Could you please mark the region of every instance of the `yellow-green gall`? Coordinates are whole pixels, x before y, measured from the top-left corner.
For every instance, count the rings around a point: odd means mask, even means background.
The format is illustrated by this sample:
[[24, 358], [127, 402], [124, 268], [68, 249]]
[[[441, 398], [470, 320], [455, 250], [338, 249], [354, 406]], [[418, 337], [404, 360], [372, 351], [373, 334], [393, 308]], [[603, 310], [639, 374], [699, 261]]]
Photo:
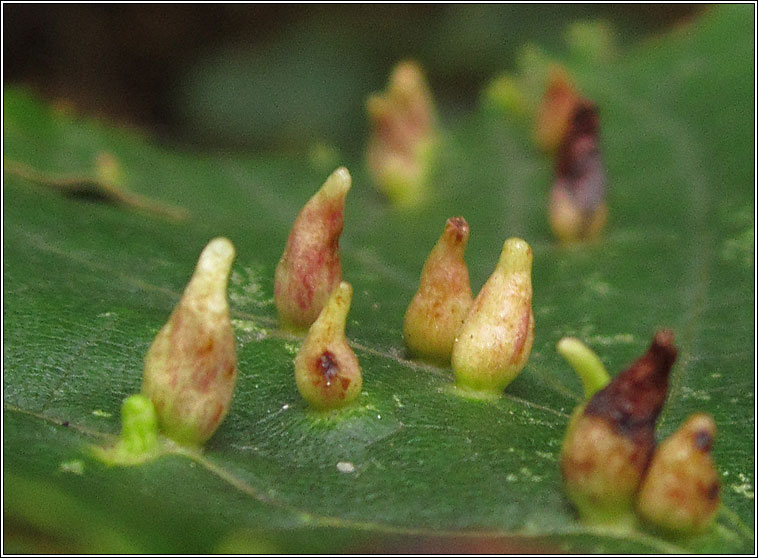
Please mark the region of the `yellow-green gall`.
[[585, 398], [589, 399], [598, 391], [606, 386], [610, 381], [609, 375], [602, 362], [596, 354], [588, 347], [578, 339], [570, 337], [564, 337], [557, 344], [556, 349], [569, 363], [579, 376], [583, 383], [585, 394]]
[[274, 296], [280, 322], [286, 329], [305, 330], [315, 321], [333, 290], [338, 286], [341, 280], [341, 267], [339, 251], [339, 240], [343, 228], [345, 199], [351, 185], [351, 176], [346, 168], [340, 167], [329, 176], [319, 191], [314, 194], [298, 214], [288, 238], [285, 249], [275, 271]]
[[699, 413], [693, 415], [675, 432], [656, 448], [638, 494], [637, 511], [641, 518], [662, 530], [685, 534], [703, 531], [711, 522], [719, 505], [720, 483], [710, 455], [716, 429], [715, 422], [710, 415]]
[[235, 343], [226, 294], [231, 265], [235, 256], [234, 246], [227, 238], [215, 238], [202, 251], [193, 275], [177, 305], [166, 323], [157, 335], [146, 356], [143, 376], [142, 393], [150, 398], [156, 409], [161, 431], [168, 437], [182, 444], [199, 445], [205, 442], [216, 430], [228, 412], [237, 376]]
[[455, 217], [447, 220], [444, 230], [427, 259], [422, 270], [419, 287], [406, 312], [404, 323], [404, 341], [413, 355], [435, 362], [449, 364], [455, 338], [463, 323], [473, 301], [468, 272], [464, 259], [464, 253], [469, 235], [469, 225], [463, 217]]
[[158, 428], [158, 420], [154, 406], [149, 398], [141, 394], [136, 394], [129, 397], [123, 402], [121, 410], [122, 422], [121, 433], [115, 445], [108, 448], [95, 447], [93, 450], [96, 457], [111, 465], [134, 465], [142, 463], [158, 455], [159, 451]]
[[345, 334], [346, 320], [350, 308], [353, 291], [349, 283], [341, 282], [331, 295], [317, 319], [311, 326], [306, 337], [295, 358], [295, 378], [298, 389], [310, 406], [319, 409], [331, 409], [341, 407], [351, 402], [360, 394], [362, 383], [361, 370], [357, 357], [349, 346]]
[[122, 405], [122, 428], [120, 436], [120, 442], [125, 451], [134, 454], [139, 454], [152, 451], [158, 446], [158, 421], [154, 406], [148, 398], [141, 394], [136, 394], [127, 398]]
[[477, 296], [457, 336], [452, 353], [452, 365], [458, 385], [478, 391], [500, 392], [516, 377], [526, 364], [530, 354], [534, 337], [534, 318], [532, 308], [532, 285], [531, 280], [532, 250], [523, 239], [511, 238], [505, 241], [500, 258], [494, 271]]
[[395, 205], [407, 207], [419, 204], [427, 197], [430, 176], [439, 140], [438, 124], [431, 93], [419, 65], [413, 62], [407, 61], [398, 64], [392, 72], [386, 93], [371, 96], [366, 104], [372, 130], [366, 153], [368, 167], [379, 190], [386, 194]]
[[668, 376], [677, 354], [671, 331], [657, 332], [647, 352], [590, 399], [587, 404], [580, 407], [573, 414], [563, 443], [560, 464], [565, 488], [570, 499], [576, 507], [582, 519], [591, 523], [614, 524], [627, 523], [634, 520], [634, 508], [637, 491], [655, 445], [654, 429], [656, 420], [664, 404], [668, 386]]

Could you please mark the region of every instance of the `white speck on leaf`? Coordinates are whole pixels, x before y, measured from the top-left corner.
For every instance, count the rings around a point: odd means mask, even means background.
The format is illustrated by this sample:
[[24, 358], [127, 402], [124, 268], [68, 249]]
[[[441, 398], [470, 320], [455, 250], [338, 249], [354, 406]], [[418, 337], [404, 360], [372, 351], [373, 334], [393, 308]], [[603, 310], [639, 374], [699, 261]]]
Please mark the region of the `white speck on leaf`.
[[355, 466], [350, 462], [337, 462], [336, 466], [339, 472], [344, 473], [351, 473], [355, 472]]
[[265, 297], [265, 291], [261, 285], [261, 279], [264, 275], [264, 270], [251, 267], [247, 267], [239, 271], [233, 271], [230, 278], [229, 285], [229, 298], [236, 306], [244, 308], [251, 306], [260, 308], [269, 306], [273, 304], [273, 298]]
[[733, 492], [751, 500], [754, 499], [754, 491], [752, 485], [748, 483], [744, 483], [739, 485], [735, 484], [730, 486]]
[[613, 335], [601, 335], [599, 334], [593, 335], [587, 338], [587, 342], [592, 345], [600, 345], [605, 346], [621, 344], [631, 344], [635, 342], [635, 338], [634, 335], [627, 333], [620, 333]]
[[84, 461], [76, 459], [78, 460], [73, 460], [61, 462], [59, 466], [59, 471], [65, 473], [70, 473], [75, 474], [81, 476], [84, 472]]
[[687, 387], [682, 387], [682, 397], [685, 399], [694, 399], [700, 401], [709, 401], [711, 398], [709, 394], [703, 390], [695, 390], [691, 388]]
[[265, 338], [268, 334], [267, 330], [259, 326], [254, 322], [250, 320], [232, 319], [231, 322], [235, 329], [235, 332], [239, 334], [241, 332], [248, 335], [240, 336], [240, 341], [246, 343], [255, 340], [259, 341]]

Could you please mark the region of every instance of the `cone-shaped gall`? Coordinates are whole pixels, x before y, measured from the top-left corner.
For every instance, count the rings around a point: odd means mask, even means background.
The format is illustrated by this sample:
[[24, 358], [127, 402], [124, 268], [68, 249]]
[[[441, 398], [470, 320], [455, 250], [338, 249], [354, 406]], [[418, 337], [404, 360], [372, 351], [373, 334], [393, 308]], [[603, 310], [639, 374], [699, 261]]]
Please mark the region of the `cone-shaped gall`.
[[547, 87], [543, 100], [537, 111], [534, 138], [535, 142], [540, 149], [551, 154], [556, 152], [561, 144], [569, 128], [572, 116], [580, 100], [580, 96], [571, 81], [569, 74], [563, 67], [555, 65], [550, 68]]
[[447, 220], [443, 233], [427, 258], [422, 270], [419, 287], [406, 312], [404, 323], [404, 340], [412, 354], [423, 359], [448, 365], [457, 333], [461, 327], [473, 301], [468, 272], [464, 259], [464, 253], [469, 235], [469, 226], [463, 217], [455, 217]]
[[346, 405], [355, 399], [361, 391], [362, 381], [360, 366], [357, 357], [349, 346], [345, 334], [346, 320], [350, 308], [353, 291], [349, 283], [341, 282], [331, 295], [317, 319], [311, 326], [306, 337], [295, 358], [295, 377], [298, 390], [311, 407], [318, 409], [333, 409]]
[[683, 534], [701, 532], [710, 524], [719, 505], [720, 483], [710, 455], [716, 429], [712, 416], [702, 413], [693, 415], [676, 431], [656, 448], [638, 494], [637, 509], [639, 515], [650, 524], [663, 530]]
[[592, 523], [621, 523], [630, 521], [633, 517], [635, 497], [655, 444], [654, 429], [656, 420], [664, 404], [668, 387], [668, 376], [677, 354], [672, 332], [665, 330], [657, 333], [646, 353], [599, 391], [583, 406], [579, 407], [572, 416], [563, 444], [560, 464], [565, 487], [569, 497], [578, 510], [582, 519]]
[[288, 238], [284, 252], [275, 270], [274, 297], [281, 325], [288, 329], [305, 330], [315, 321], [332, 292], [341, 281], [341, 267], [339, 251], [339, 241], [343, 226], [345, 198], [351, 186], [351, 176], [346, 168], [340, 167], [331, 174], [317, 193], [312, 196], [297, 216]]
[[554, 234], [562, 241], [589, 240], [598, 235], [605, 225], [607, 217], [607, 206], [605, 200], [606, 176], [599, 144], [599, 120], [596, 108], [591, 102], [583, 101], [575, 106], [570, 122], [569, 127], [558, 151], [555, 171], [556, 177], [550, 194], [549, 211], [549, 221]]
[[372, 129], [367, 148], [367, 163], [377, 188], [388, 196], [396, 206], [415, 206], [426, 198], [431, 168], [434, 162], [439, 136], [436, 113], [433, 104], [432, 96], [420, 67], [414, 62], [406, 61], [398, 64], [392, 72], [386, 93], [371, 95], [366, 104]]
[[228, 412], [237, 375], [235, 343], [226, 295], [228, 279], [235, 254], [234, 246], [227, 238], [215, 238], [202, 251], [193, 275], [177, 305], [166, 323], [156, 336], [145, 358], [142, 391], [154, 404], [161, 431], [167, 436], [182, 444], [199, 445], [205, 442], [216, 430]]
[[505, 241], [500, 258], [494, 271], [477, 296], [457, 336], [452, 353], [452, 365], [458, 385], [478, 391], [501, 392], [521, 371], [529, 358], [534, 338], [534, 318], [532, 308], [532, 285], [531, 280], [532, 250], [523, 239], [511, 238]]

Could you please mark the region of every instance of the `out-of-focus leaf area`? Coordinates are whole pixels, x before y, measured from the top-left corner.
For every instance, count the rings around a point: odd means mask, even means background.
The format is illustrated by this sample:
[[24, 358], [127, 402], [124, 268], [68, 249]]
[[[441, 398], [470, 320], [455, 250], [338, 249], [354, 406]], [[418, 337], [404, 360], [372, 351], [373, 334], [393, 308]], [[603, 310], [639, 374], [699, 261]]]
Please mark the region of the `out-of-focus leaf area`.
[[198, 145], [295, 151], [319, 142], [357, 156], [366, 130], [363, 106], [366, 95], [383, 87], [389, 71], [401, 58], [417, 58], [427, 72], [439, 104], [450, 119], [470, 112], [485, 84], [497, 73], [514, 66], [525, 44], [534, 42], [551, 51], [565, 50], [567, 27], [576, 21], [601, 21], [613, 27], [618, 44], [623, 48], [689, 19], [703, 9], [690, 5], [648, 6], [497, 6], [489, 5], [285, 6], [232, 4], [215, 6], [30, 6], [5, 9], [5, 79], [24, 81], [64, 106], [147, 126], [169, 139]]
[[[191, 61], [163, 49], [163, 68], [172, 67], [158, 97], [121, 96], [122, 111], [74, 92], [88, 83], [97, 91], [98, 56], [77, 66], [71, 82], [43, 81], [32, 64], [4, 60], [29, 86], [4, 84], [3, 358], [4, 552], [239, 553], [433, 553], [750, 553], [754, 551], [754, 183], [753, 5], [709, 7], [645, 19], [627, 8], [468, 6], [368, 6], [347, 8], [263, 7], [205, 7], [206, 26], [167, 26], [163, 10], [145, 6], [145, 25], [129, 27], [138, 38], [119, 75], [127, 83], [150, 58], [157, 36], [185, 42]], [[570, 414], [582, 400], [582, 385], [554, 347], [563, 336], [578, 336], [594, 349], [614, 376], [645, 351], [655, 329], [672, 328], [679, 352], [656, 436], [663, 440], [696, 411], [710, 412], [719, 427], [712, 453], [721, 483], [721, 507], [707, 531], [687, 537], [664, 534], [644, 524], [624, 530], [581, 523], [564, 493], [557, 459]], [[112, 444], [120, 428], [119, 409], [124, 398], [140, 390], [144, 354], [179, 298], [203, 245], [223, 234], [238, 248], [229, 290], [240, 371], [230, 414], [202, 451], [173, 449], [144, 465], [108, 466], [95, 458], [91, 446]], [[412, 361], [403, 346], [402, 322], [425, 259], [449, 216], [464, 215], [472, 229], [466, 258], [475, 292], [491, 273], [505, 238], [520, 235], [533, 249], [535, 340], [529, 364], [498, 399], [472, 400], [454, 393], [452, 370]], [[292, 361], [302, 338], [279, 329], [273, 301], [273, 274], [295, 215], [333, 168], [343, 163], [353, 174], [341, 244], [344, 277], [355, 289], [346, 331], [363, 369], [363, 391], [351, 408], [329, 414], [310, 412], [296, 389]], [[552, 239], [546, 215], [554, 162], [533, 144], [533, 111], [543, 93], [546, 67], [560, 62], [583, 95], [598, 104], [608, 185], [609, 220], [605, 232], [593, 242], [565, 245]], [[427, 70], [440, 110], [444, 133], [428, 202], [412, 212], [395, 210], [373, 188], [362, 159], [367, 137], [364, 96], [383, 87], [394, 62], [413, 57]], [[115, 8], [49, 7], [22, 13], [4, 6], [4, 16], [51, 18], [65, 8], [84, 11], [83, 29], [102, 31], [133, 12]], [[254, 47], [246, 49], [244, 32], [219, 37], [210, 31], [220, 19], [262, 17]], [[36, 35], [20, 24], [13, 45]], [[199, 52], [195, 35], [213, 45]], [[61, 24], [50, 39], [72, 32]], [[117, 187], [103, 190], [103, 175]]]

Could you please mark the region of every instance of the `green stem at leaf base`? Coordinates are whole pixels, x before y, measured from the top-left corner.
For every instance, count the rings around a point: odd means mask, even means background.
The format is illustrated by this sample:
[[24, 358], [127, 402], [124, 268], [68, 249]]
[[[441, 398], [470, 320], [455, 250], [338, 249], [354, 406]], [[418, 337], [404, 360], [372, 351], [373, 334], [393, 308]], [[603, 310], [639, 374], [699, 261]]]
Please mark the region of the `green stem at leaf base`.
[[588, 347], [578, 339], [570, 337], [565, 337], [559, 341], [556, 347], [558, 352], [563, 356], [579, 376], [583, 382], [586, 400], [590, 398], [598, 391], [604, 388], [610, 381], [610, 377], [605, 367], [597, 355]]

